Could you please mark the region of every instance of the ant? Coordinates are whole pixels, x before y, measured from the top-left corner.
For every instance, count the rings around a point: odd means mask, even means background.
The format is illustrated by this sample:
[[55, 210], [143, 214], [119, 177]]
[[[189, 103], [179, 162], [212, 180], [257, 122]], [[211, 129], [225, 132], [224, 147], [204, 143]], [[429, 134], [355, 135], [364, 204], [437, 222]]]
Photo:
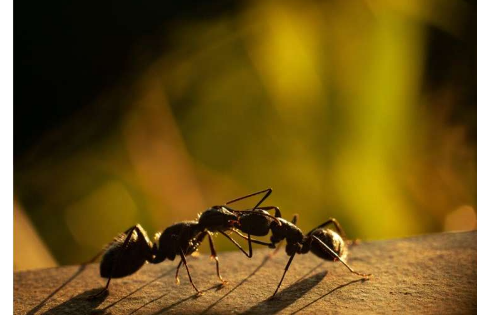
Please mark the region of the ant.
[[[275, 207], [258, 207], [271, 193], [272, 189], [267, 189], [232, 200], [221, 206], [213, 206], [198, 216], [197, 220], [180, 222], [168, 227], [162, 233], [155, 233], [154, 242], [150, 241], [146, 231], [138, 224], [130, 228], [118, 236], [105, 248], [100, 267], [100, 276], [108, 279], [106, 285], [95, 297], [100, 295], [106, 291], [112, 278], [119, 278], [131, 275], [137, 271], [147, 262], [154, 264], [160, 263], [167, 259], [174, 260], [178, 254], [181, 259], [176, 270], [176, 283], [179, 283], [178, 273], [183, 264], [186, 268], [190, 282], [198, 295], [202, 294], [194, 284], [188, 266], [186, 257], [197, 251], [204, 238], [208, 238], [212, 258], [216, 261], [216, 269], [217, 275], [222, 284], [227, 283], [220, 274], [218, 257], [212, 237], [213, 233], [218, 232], [222, 234], [240, 249], [247, 257], [252, 258], [252, 243], [274, 247], [273, 243], [267, 243], [251, 238], [251, 235], [263, 236], [267, 234], [270, 226], [274, 221], [274, 226], [281, 226], [279, 219], [269, 214], [266, 210], [279, 209]], [[252, 210], [234, 210], [226, 205], [263, 193], [265, 194]], [[231, 231], [248, 240], [248, 253], [230, 236], [225, 231]], [[248, 236], [241, 234], [238, 229], [244, 231]], [[253, 217], [247, 214], [253, 211]]]
[[[281, 279], [276, 289], [271, 298], [275, 296], [278, 291], [291, 264], [296, 254], [305, 254], [310, 251], [317, 256], [325, 260], [334, 261], [340, 261], [351, 272], [367, 279], [372, 275], [355, 272], [345, 261], [348, 252], [346, 244], [344, 240], [345, 236], [344, 230], [336, 219], [331, 218], [322, 224], [314, 228], [306, 235], [295, 225], [299, 216], [295, 214], [290, 222], [282, 218], [280, 211], [277, 207], [267, 207], [274, 208], [275, 212], [275, 216], [279, 222], [271, 221], [265, 223], [261, 226], [254, 226], [255, 230], [260, 230], [270, 229], [272, 234], [270, 238], [271, 243], [268, 247], [277, 249], [272, 255], [276, 253], [279, 248], [275, 245], [286, 239], [286, 254], [290, 256]], [[250, 226], [242, 226], [237, 227], [250, 235], [260, 236], [264, 234], [255, 234], [250, 230]], [[263, 207], [261, 212], [255, 211], [250, 211], [247, 217], [255, 217], [263, 214], [266, 207]], [[332, 224], [336, 231], [326, 227]]]

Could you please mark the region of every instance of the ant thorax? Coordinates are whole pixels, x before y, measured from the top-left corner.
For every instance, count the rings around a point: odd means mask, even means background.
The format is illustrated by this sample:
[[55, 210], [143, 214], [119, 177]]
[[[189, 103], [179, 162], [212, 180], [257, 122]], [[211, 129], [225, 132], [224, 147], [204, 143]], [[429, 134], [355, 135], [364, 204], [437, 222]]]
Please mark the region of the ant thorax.
[[278, 218], [280, 225], [276, 224], [271, 224], [271, 228], [274, 239], [280, 241], [286, 239], [288, 243], [300, 243], [304, 240], [304, 235], [300, 228], [299, 228], [293, 223], [288, 221], [281, 218]]
[[270, 217], [263, 215], [268, 213], [262, 210], [253, 210], [241, 215], [240, 215], [238, 223], [236, 227], [242, 231], [242, 232], [256, 236], [266, 236], [270, 229], [272, 222], [274, 222]]

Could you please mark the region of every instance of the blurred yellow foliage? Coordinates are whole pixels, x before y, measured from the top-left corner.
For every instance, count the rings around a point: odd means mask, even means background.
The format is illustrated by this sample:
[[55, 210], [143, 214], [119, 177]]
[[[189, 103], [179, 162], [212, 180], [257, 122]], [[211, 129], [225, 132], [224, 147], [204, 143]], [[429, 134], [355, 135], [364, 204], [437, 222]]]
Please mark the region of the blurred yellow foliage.
[[[474, 151], [463, 141], [465, 130], [448, 126], [439, 113], [425, 110], [429, 102], [442, 102], [445, 108], [453, 105], [453, 94], [424, 95], [421, 87], [426, 39], [422, 23], [430, 23], [458, 37], [460, 33], [459, 16], [466, 13], [463, 1], [368, 1], [305, 1], [287, 2], [269, 1], [251, 2], [239, 13], [205, 22], [183, 21], [171, 29], [172, 47], [135, 80], [132, 106], [123, 115], [119, 130], [95, 146], [97, 150], [87, 149], [68, 159], [52, 156], [50, 160], [23, 171], [19, 179], [38, 189], [48, 186], [60, 176], [65, 179], [58, 195], [55, 189], [44, 189], [36, 210], [37, 221], [60, 263], [78, 262], [91, 256], [118, 233], [139, 222], [152, 234], [178, 221], [191, 220], [208, 207], [268, 187], [274, 188], [274, 193], [266, 203], [279, 206], [287, 219], [299, 212], [298, 224], [305, 232], [332, 216], [340, 221], [350, 237], [368, 239], [397, 237], [446, 229], [476, 226], [448, 223], [475, 216], [476, 171]], [[61, 243], [48, 229], [49, 223], [38, 216], [41, 211], [57, 216], [56, 223], [66, 225]], [[220, 249], [233, 249], [233, 245], [218, 237]]]

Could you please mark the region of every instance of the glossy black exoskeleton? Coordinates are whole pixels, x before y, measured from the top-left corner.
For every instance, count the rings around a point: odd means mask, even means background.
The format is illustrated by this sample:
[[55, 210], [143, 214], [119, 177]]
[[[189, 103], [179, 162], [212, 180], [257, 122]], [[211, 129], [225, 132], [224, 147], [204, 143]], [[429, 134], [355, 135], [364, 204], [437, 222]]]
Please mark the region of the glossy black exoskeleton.
[[[263, 245], [274, 246], [270, 243], [265, 243], [258, 240], [252, 239], [250, 235], [266, 235], [272, 222], [279, 225], [279, 220], [264, 210], [256, 208], [271, 194], [271, 189], [268, 189], [230, 201], [227, 204], [266, 192], [266, 194], [253, 209], [253, 214], [246, 210], [235, 210], [225, 205], [212, 207], [201, 214], [197, 220], [180, 222], [168, 227], [161, 233], [156, 234], [153, 243], [148, 237], [147, 233], [139, 224], [122, 233], [110, 244], [106, 248], [100, 266], [100, 272], [101, 276], [108, 279], [106, 286], [98, 295], [106, 291], [112, 278], [118, 278], [130, 275], [137, 271], [147, 262], [154, 264], [160, 263], [167, 259], [174, 260], [176, 256], [180, 256], [181, 260], [176, 268], [176, 282], [179, 282], [178, 273], [183, 263], [186, 268], [190, 282], [196, 292], [200, 293], [192, 280], [188, 266], [186, 257], [197, 251], [204, 238], [208, 238], [212, 257], [215, 259], [217, 275], [221, 281], [225, 283], [220, 274], [218, 257], [213, 241], [212, 235], [217, 232], [222, 234], [235, 244], [247, 257], [252, 257], [252, 242]], [[240, 236], [248, 240], [249, 248], [248, 254], [227, 232], [234, 232]], [[248, 238], [240, 233], [239, 229], [248, 234]], [[265, 210], [277, 207], [264, 207]]]
[[[279, 222], [273, 221], [263, 225], [263, 232], [268, 226], [272, 234], [270, 238], [271, 243], [270, 247], [274, 248], [279, 243], [284, 240], [286, 241], [286, 254], [290, 256], [281, 279], [272, 297], [276, 295], [287, 272], [290, 265], [296, 254], [305, 254], [311, 251], [315, 255], [323, 259], [333, 261], [339, 261], [347, 267], [349, 271], [357, 275], [367, 278], [372, 275], [359, 273], [353, 270], [345, 261], [348, 252], [346, 244], [344, 239], [345, 235], [342, 228], [336, 219], [331, 218], [322, 224], [314, 228], [306, 235], [295, 225], [297, 221], [297, 215], [294, 216], [291, 222], [282, 218], [278, 209], [275, 214]], [[332, 224], [335, 230], [326, 227]]]

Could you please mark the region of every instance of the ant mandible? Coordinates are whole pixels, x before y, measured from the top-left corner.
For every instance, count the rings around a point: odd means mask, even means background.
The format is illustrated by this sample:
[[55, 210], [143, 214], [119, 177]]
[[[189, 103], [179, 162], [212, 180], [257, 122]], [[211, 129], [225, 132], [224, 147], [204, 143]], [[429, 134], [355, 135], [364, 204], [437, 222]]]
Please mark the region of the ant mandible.
[[[147, 262], [154, 264], [160, 263], [167, 259], [174, 260], [178, 254], [181, 259], [176, 270], [176, 282], [179, 283], [178, 273], [183, 264], [186, 268], [190, 282], [197, 294], [201, 294], [193, 282], [187, 263], [186, 257], [197, 251], [204, 238], [208, 237], [211, 255], [216, 262], [216, 268], [217, 276], [223, 284], [227, 283], [221, 276], [219, 268], [219, 261], [212, 237], [213, 233], [218, 232], [224, 235], [248, 257], [252, 257], [252, 243], [273, 247], [273, 243], [267, 243], [251, 238], [251, 235], [266, 235], [272, 222], [278, 226], [282, 223], [275, 217], [264, 210], [278, 207], [265, 207], [259, 208], [260, 204], [270, 195], [272, 189], [267, 189], [232, 200], [221, 206], [213, 206], [198, 216], [197, 220], [180, 222], [168, 227], [162, 233], [155, 233], [154, 243], [150, 241], [146, 231], [138, 224], [130, 228], [118, 236], [105, 248], [100, 267], [100, 276], [108, 279], [106, 285], [99, 293], [93, 296], [98, 296], [107, 291], [112, 278], [119, 278], [131, 275], [137, 271]], [[245, 210], [239, 211], [226, 206], [231, 203], [264, 193], [265, 194], [252, 210], [254, 211], [253, 220], [246, 214], [251, 211]], [[230, 236], [226, 232], [231, 231], [248, 240], [248, 253]], [[237, 230], [240, 228], [247, 232], [248, 236], [242, 234]]]

